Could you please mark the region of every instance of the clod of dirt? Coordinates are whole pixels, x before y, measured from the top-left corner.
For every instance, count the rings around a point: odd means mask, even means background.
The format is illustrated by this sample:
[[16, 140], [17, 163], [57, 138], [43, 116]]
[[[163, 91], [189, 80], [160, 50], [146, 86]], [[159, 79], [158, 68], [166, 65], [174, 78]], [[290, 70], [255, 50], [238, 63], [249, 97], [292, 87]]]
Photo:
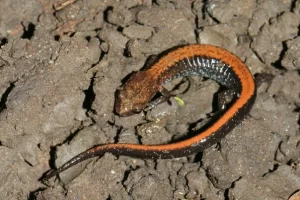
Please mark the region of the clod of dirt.
[[293, 13], [289, 12], [284, 12], [283, 14], [277, 17], [271, 19], [269, 23], [263, 25], [261, 29], [259, 34], [253, 38], [252, 48], [257, 54], [260, 58], [262, 60], [267, 64], [275, 63], [280, 57], [280, 53], [283, 51], [283, 47], [282, 42], [292, 39], [297, 36], [299, 31], [298, 28], [300, 21], [300, 17]]
[[287, 10], [289, 10], [290, 4], [291, 6], [291, 1], [278, 1], [275, 5], [273, 0], [264, 0], [266, 1], [261, 1], [255, 6], [257, 6], [253, 13], [248, 30], [249, 30], [249, 34], [253, 36], [258, 35], [260, 30], [264, 24], [267, 24], [270, 19], [277, 16], [278, 14], [283, 12]]
[[[253, 1], [245, 1], [233, 0], [228, 2], [216, 1], [210, 1], [206, 6], [206, 8], [209, 14], [219, 22], [224, 23], [228, 23], [232, 22], [232, 20], [238, 16], [238, 17], [245, 16], [249, 19], [252, 15], [252, 13], [256, 5], [257, 4]], [[237, 6], [240, 9], [236, 9]]]
[[107, 16], [108, 14], [107, 18], [108, 22], [109, 22], [115, 25], [119, 26], [124, 27], [132, 23], [133, 21], [133, 15], [130, 11], [130, 10], [124, 8], [118, 7], [114, 7], [113, 9], [108, 11]]
[[286, 45], [287, 50], [284, 55], [282, 62], [281, 62], [283, 67], [284, 67], [288, 70], [295, 70], [300, 69], [300, 38], [299, 36], [294, 39], [287, 41]]
[[131, 38], [138, 39], [147, 39], [152, 36], [153, 31], [154, 33], [154, 28], [150, 27], [148, 27], [137, 25], [132, 25], [124, 28], [122, 33], [127, 36]]
[[182, 44], [189, 43], [191, 44], [196, 42], [194, 33], [193, 28], [190, 22], [186, 18], [183, 14], [172, 9], [150, 8], [152, 9], [145, 9], [141, 11], [137, 15], [137, 21], [143, 25], [153, 27], [157, 29], [156, 33], [148, 41], [146, 45], [149, 49], [147, 53], [158, 53], [162, 52], [165, 47], [170, 46], [175, 46], [181, 43]]
[[[224, 189], [229, 188], [234, 181], [239, 179], [239, 177], [248, 176], [261, 176], [273, 168], [273, 159], [280, 141], [279, 137], [269, 131], [267, 126], [256, 120], [256, 126], [252, 126], [255, 120], [249, 119], [235, 128], [226, 138], [227, 139], [220, 142], [220, 150], [211, 148], [211, 151], [204, 151], [203, 160], [204, 169], [206, 170], [211, 180], [215, 187]], [[247, 132], [248, 129], [251, 133]]]
[[231, 199], [252, 199], [250, 198], [259, 199], [288, 199], [289, 195], [300, 188], [300, 179], [296, 177], [299, 172], [299, 169], [295, 171], [292, 167], [286, 166], [279, 166], [274, 172], [267, 174], [263, 177], [258, 179], [249, 177], [243, 178], [235, 182], [234, 188], [229, 190], [229, 195]]

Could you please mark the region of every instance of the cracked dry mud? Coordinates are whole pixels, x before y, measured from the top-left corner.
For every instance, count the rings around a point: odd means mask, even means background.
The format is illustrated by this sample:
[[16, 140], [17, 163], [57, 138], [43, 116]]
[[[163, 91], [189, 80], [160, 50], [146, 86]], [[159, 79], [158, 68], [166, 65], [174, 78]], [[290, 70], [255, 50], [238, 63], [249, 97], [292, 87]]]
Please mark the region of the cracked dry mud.
[[[31, 0], [1, 0], [0, 8], [0, 199], [39, 199], [108, 199], [112, 200], [123, 199], [213, 199], [218, 200], [249, 199], [288, 199], [300, 189], [300, 140], [299, 121], [300, 99], [300, 2], [296, 0], [230, 0], [226, 1], [178, 0], [124, 0], [120, 1], [78, 0], [59, 1]], [[258, 88], [257, 100], [249, 116], [219, 143], [196, 155], [177, 159], [159, 160], [147, 160], [107, 154], [102, 157], [88, 160], [61, 174], [59, 179], [51, 179], [47, 186], [38, 180], [47, 170], [60, 166], [69, 159], [94, 145], [120, 142], [150, 144], [169, 143], [187, 136], [190, 129], [201, 127], [207, 120], [208, 114], [216, 111], [214, 100], [220, 86], [211, 80], [194, 77], [196, 85], [195, 90], [182, 96], [186, 106], [162, 104], [145, 115], [141, 114], [120, 118], [113, 111], [116, 88], [122, 84], [131, 73], [151, 64], [151, 57], [175, 46], [195, 43], [205, 43], [220, 46], [234, 53], [244, 61], [254, 75], [259, 77], [261, 73], [269, 74]], [[167, 86], [171, 88], [181, 80], [176, 80]], [[185, 87], [186, 81], [180, 86]]]

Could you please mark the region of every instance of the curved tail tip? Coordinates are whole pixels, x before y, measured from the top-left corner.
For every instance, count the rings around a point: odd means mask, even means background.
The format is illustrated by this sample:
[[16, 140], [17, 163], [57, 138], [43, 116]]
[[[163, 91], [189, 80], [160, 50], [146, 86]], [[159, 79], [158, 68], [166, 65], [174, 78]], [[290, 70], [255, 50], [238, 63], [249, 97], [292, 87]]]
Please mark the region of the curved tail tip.
[[46, 181], [53, 177], [59, 173], [57, 170], [51, 170], [47, 171], [44, 175], [43, 173], [43, 176], [38, 180], [43, 182]]

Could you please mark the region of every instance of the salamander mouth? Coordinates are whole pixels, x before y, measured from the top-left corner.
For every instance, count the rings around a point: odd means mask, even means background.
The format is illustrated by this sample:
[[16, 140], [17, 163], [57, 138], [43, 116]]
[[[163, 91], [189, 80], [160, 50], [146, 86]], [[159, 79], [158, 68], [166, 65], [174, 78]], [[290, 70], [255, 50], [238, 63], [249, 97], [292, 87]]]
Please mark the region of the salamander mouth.
[[120, 116], [127, 116], [130, 115], [123, 110], [125, 109], [122, 109], [122, 104], [118, 98], [116, 98], [115, 103], [115, 110], [116, 114], [118, 114]]
[[142, 111], [138, 110], [140, 111], [133, 109], [129, 109], [129, 106], [123, 103], [119, 100], [116, 100], [115, 105], [115, 111], [120, 117], [124, 117], [133, 115], [138, 113]]
[[121, 110], [119, 106], [118, 109], [116, 107], [116, 113], [121, 117], [125, 117], [130, 116], [136, 114], [135, 112], [131, 111], [124, 111], [122, 108]]

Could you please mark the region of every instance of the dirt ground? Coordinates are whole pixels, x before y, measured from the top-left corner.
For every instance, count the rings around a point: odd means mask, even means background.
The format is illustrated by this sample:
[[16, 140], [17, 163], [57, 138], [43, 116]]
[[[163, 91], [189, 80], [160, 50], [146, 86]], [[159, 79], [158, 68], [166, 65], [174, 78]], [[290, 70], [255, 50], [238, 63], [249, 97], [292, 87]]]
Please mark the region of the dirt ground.
[[[75, 199], [104, 200], [188, 199], [241, 200], [277, 200], [288, 199], [300, 189], [300, 135], [299, 126], [300, 92], [300, 1], [296, 0], [167, 0], [51, 0], [0, 0], [0, 195], [0, 199], [11, 200], [45, 200]], [[162, 144], [169, 143], [189, 135], [189, 130], [203, 126], [209, 114], [216, 111], [215, 98], [220, 86], [214, 81], [193, 77], [197, 86], [194, 92], [188, 92], [182, 96], [186, 106], [162, 104], [152, 111], [128, 117], [120, 117], [114, 113], [115, 91], [129, 75], [147, 65], [149, 58], [175, 46], [194, 43], [212, 44], [225, 48], [239, 56], [247, 65], [255, 77], [262, 77], [262, 83], [257, 89], [257, 99], [249, 116], [219, 143], [196, 155], [176, 159], [158, 160], [140, 159], [106, 154], [102, 157], [88, 160], [53, 178], [46, 185], [39, 180], [46, 171], [60, 166], [75, 155], [97, 144], [120, 143]], [[269, 74], [266, 79], [261, 73]]]

